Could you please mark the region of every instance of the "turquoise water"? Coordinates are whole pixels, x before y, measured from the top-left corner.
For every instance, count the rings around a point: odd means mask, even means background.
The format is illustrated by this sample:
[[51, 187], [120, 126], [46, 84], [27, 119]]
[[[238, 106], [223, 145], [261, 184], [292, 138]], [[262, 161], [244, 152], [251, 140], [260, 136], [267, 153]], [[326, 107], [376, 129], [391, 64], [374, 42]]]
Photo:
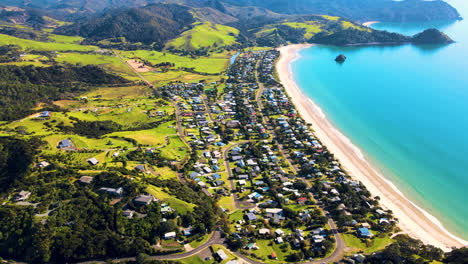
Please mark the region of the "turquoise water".
[[[374, 24], [375, 28], [398, 32], [411, 35], [430, 27], [438, 27], [458, 42], [448, 46], [411, 46], [335, 47], [321, 46], [309, 48], [300, 52], [302, 57], [292, 65], [295, 78], [302, 90], [320, 106], [334, 124], [339, 129], [364, 151], [367, 155], [402, 192], [441, 221], [446, 228], [464, 239], [468, 239], [468, 155], [468, 20], [453, 22], [442, 22], [419, 24]], [[464, 17], [468, 18], [468, 4], [462, 0], [451, 1]], [[344, 64], [338, 64], [333, 60], [341, 52], [349, 58]]]

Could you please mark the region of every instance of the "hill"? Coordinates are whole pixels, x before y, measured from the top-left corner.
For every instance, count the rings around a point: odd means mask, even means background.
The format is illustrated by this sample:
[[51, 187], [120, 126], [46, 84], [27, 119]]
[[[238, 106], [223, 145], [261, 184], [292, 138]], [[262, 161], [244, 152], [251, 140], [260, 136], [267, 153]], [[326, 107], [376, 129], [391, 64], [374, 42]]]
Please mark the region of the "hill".
[[412, 37], [412, 41], [413, 43], [422, 44], [447, 44], [455, 42], [450, 38], [450, 37], [436, 29], [432, 28], [434, 29], [428, 29]]
[[443, 20], [452, 20], [459, 19], [460, 16], [457, 10], [444, 1], [438, 0], [434, 1], [414, 0], [401, 1], [383, 0], [225, 0], [225, 2], [233, 5], [248, 6], [254, 6], [266, 8], [278, 13], [291, 14], [323, 14], [343, 17], [352, 20], [364, 22], [367, 21], [380, 21], [397, 22], [420, 21]]
[[132, 7], [139, 7], [156, 3], [167, 3], [178, 4], [193, 7], [211, 7], [227, 14], [225, 4], [245, 7], [267, 9], [277, 13], [286, 14], [323, 14], [343, 17], [348, 19], [362, 22], [369, 21], [387, 21], [396, 22], [419, 21], [450, 20], [459, 19], [460, 16], [456, 9], [449, 4], [441, 0], [430, 1], [420, 0], [392, 1], [394, 0], [78, 0], [72, 1], [50, 0], [31, 0], [27, 1], [19, 0], [4, 0], [1, 4], [33, 8], [40, 8], [44, 10], [54, 10], [54, 14], [63, 18], [71, 18], [76, 17], [82, 14], [97, 13], [109, 8]]
[[201, 53], [205, 50], [209, 50], [214, 48], [230, 46], [237, 44], [239, 44], [236, 39], [239, 34], [239, 30], [235, 28], [223, 25], [216, 24], [209, 22], [195, 24], [193, 28], [184, 32], [178, 37], [170, 41], [166, 44], [166, 48], [170, 50], [181, 51], [189, 51]]
[[111, 10], [102, 14], [93, 16], [82, 20], [74, 24], [65, 26], [58, 28], [55, 32], [60, 34], [71, 35], [78, 35], [86, 38], [92, 42], [97, 42], [108, 39], [114, 42], [123, 40], [135, 43], [140, 42], [146, 45], [152, 45], [155, 49], [162, 48], [167, 41], [176, 37], [183, 32], [186, 27], [195, 22], [192, 15], [189, 11], [189, 8], [177, 5], [158, 5], [149, 6], [142, 8], [127, 8]]

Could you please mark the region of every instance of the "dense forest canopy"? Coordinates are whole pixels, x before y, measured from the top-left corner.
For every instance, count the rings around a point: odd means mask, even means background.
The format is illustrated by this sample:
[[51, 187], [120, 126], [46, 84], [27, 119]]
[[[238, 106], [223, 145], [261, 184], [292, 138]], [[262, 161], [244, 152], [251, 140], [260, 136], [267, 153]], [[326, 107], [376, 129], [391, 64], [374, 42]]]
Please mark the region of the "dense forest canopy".
[[106, 72], [102, 69], [96, 66], [91, 65], [87, 66], [73, 66], [69, 65], [46, 67], [40, 67], [30, 66], [22, 67], [10, 65], [8, 66], [0, 66], [0, 105], [3, 110], [0, 114], [0, 120], [14, 120], [23, 117], [28, 114], [32, 113], [30, 109], [40, 102], [49, 102], [53, 100], [64, 99], [77, 94], [88, 90], [97, 85], [105, 85], [124, 84], [130, 82], [121, 77]]
[[79, 35], [95, 41], [106, 39], [119, 38], [124, 38], [130, 42], [140, 42], [147, 45], [154, 43], [155, 48], [161, 48], [165, 42], [177, 36], [184, 31], [185, 28], [195, 21], [187, 8], [177, 5], [152, 5], [144, 8], [136, 8], [113, 10], [76, 23], [72, 25], [62, 27], [56, 30], [57, 33], [69, 35]]

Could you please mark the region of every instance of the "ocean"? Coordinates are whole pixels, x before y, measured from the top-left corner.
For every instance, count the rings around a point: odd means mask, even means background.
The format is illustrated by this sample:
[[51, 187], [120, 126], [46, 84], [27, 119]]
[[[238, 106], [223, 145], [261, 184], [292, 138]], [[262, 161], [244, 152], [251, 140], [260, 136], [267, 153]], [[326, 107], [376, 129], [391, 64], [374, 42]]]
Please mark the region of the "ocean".
[[[461, 21], [442, 21], [426, 23], [378, 23], [371, 26], [376, 29], [392, 31], [412, 35], [428, 28], [438, 28], [455, 40], [455, 44], [441, 46], [437, 45], [416, 46], [412, 45], [394, 46], [340, 47], [316, 46], [300, 51], [301, 58], [292, 63], [294, 78], [304, 93], [320, 106], [331, 122], [365, 153], [366, 157], [411, 200], [434, 216], [452, 233], [468, 241], [468, 145], [468, 20]], [[451, 0], [450, 3], [458, 9], [462, 16], [468, 19], [468, 3], [464, 0]], [[342, 53], [349, 59], [343, 64], [335, 63], [334, 58]]]

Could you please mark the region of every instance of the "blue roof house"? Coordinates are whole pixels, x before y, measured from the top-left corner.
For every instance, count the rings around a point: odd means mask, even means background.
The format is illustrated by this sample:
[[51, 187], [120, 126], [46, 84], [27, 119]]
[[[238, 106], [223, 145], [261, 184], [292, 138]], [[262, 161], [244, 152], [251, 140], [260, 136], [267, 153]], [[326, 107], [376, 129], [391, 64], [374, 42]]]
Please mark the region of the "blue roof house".
[[372, 235], [371, 231], [367, 228], [359, 228], [358, 231], [359, 236], [363, 237], [368, 238], [372, 237]]

